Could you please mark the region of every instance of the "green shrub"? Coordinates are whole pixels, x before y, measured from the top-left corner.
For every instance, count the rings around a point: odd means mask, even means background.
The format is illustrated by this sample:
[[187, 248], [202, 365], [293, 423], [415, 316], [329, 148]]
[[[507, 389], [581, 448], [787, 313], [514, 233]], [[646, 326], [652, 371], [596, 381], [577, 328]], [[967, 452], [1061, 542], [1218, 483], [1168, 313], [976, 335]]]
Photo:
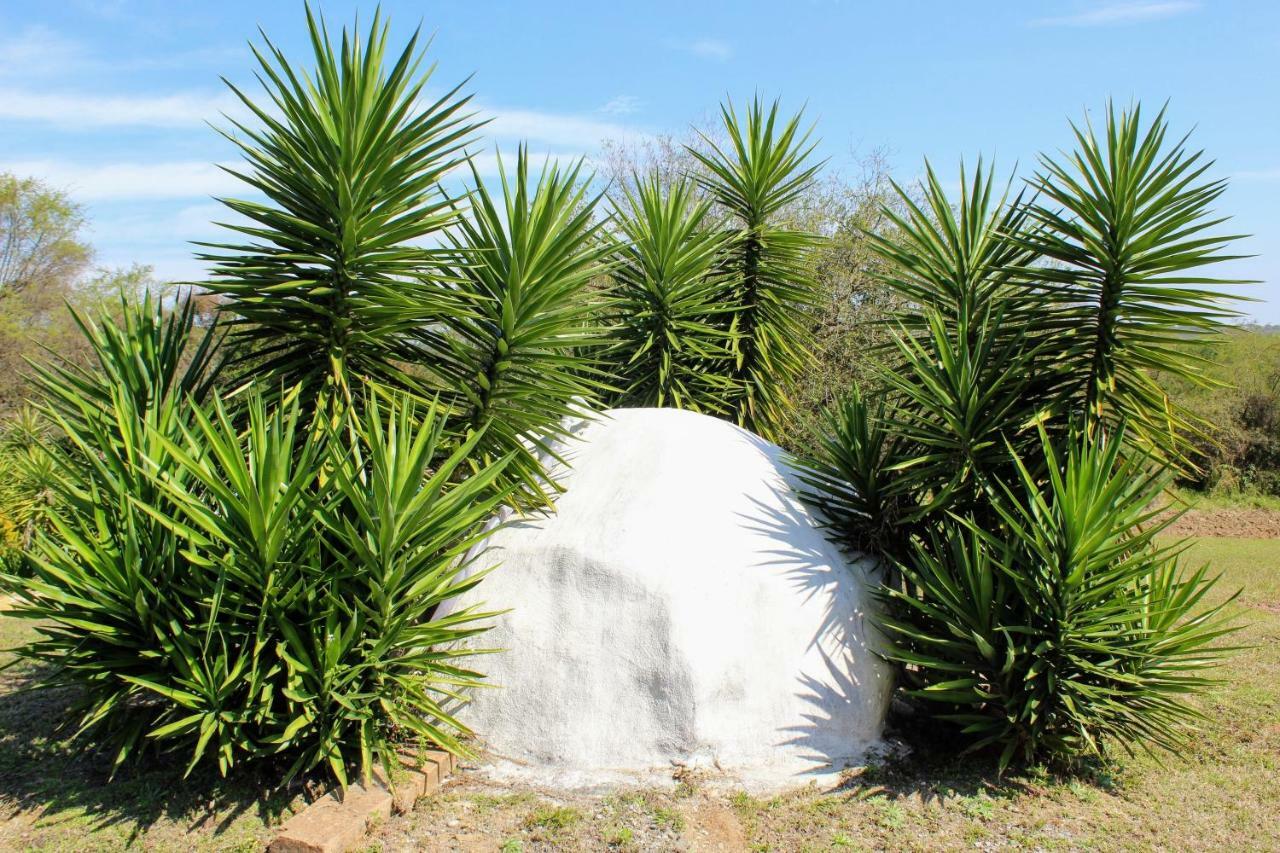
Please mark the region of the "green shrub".
[[618, 213], [609, 315], [613, 323], [613, 344], [609, 353], [620, 391], [613, 404], [620, 407], [647, 406], [681, 408], [715, 414], [731, 414], [738, 389], [731, 372], [734, 337], [732, 279], [720, 269], [723, 253], [732, 236], [712, 229], [710, 200], [695, 201], [693, 184], [681, 179], [665, 189], [656, 174], [633, 179], [634, 188], [624, 189], [626, 203]]
[[[814, 357], [808, 313], [821, 299], [810, 260], [821, 237], [791, 227], [786, 212], [811, 189], [820, 164], [810, 162], [814, 146], [801, 126], [801, 114], [782, 120], [777, 101], [768, 106], [756, 97], [741, 118], [731, 103], [722, 106], [724, 140], [703, 136], [701, 146], [684, 146], [694, 170], [674, 180], [661, 169], [631, 181], [635, 185], [615, 204], [620, 222], [614, 291], [613, 339], [609, 365], [623, 387], [613, 400], [618, 405], [668, 405], [718, 413], [770, 440], [781, 439], [794, 416], [793, 390]], [[703, 196], [698, 200], [686, 182], [690, 178]]]
[[809, 143], [810, 131], [801, 130], [801, 114], [780, 122], [778, 102], [768, 107], [757, 97], [740, 118], [730, 103], [721, 108], [728, 144], [722, 146], [707, 138], [708, 151], [689, 150], [707, 171], [696, 178], [703, 189], [723, 210], [734, 238], [723, 258], [723, 269], [734, 278], [735, 357], [731, 376], [739, 387], [735, 410], [737, 423], [768, 439], [776, 438], [791, 412], [790, 389], [812, 358], [811, 336], [804, 322], [804, 310], [817, 302], [817, 285], [805, 260], [820, 238], [782, 224], [782, 213], [808, 189], [821, 164], [809, 162], [816, 143]]
[[1109, 109], [1104, 132], [1076, 129], [1077, 148], [1060, 161], [1043, 157], [1029, 199], [996, 195], [991, 174], [980, 165], [970, 178], [961, 170], [961, 197], [954, 205], [930, 168], [919, 204], [901, 189], [903, 215], [886, 208], [897, 230], [868, 236], [886, 263], [885, 285], [902, 297], [892, 355], [877, 369], [877, 399], [856, 393], [829, 414], [829, 432], [808, 464], [811, 497], [848, 548], [876, 547], [893, 570], [883, 591], [890, 605], [884, 626], [905, 687], [944, 719], [959, 724], [971, 748], [998, 745], [1002, 762], [1071, 761], [1115, 743], [1174, 748], [1195, 713], [1179, 697], [1207, 684], [1203, 671], [1218, 659], [1206, 645], [1222, 631], [1215, 608], [1200, 612], [1210, 582], [1203, 570], [1184, 575], [1173, 551], [1155, 545], [1154, 506], [1169, 472], [1187, 470], [1202, 423], [1194, 412], [1167, 399], [1155, 375], [1203, 386], [1206, 349], [1231, 313], [1200, 267], [1222, 259], [1230, 238], [1211, 234], [1210, 205], [1225, 189], [1222, 181], [1203, 181], [1203, 155], [1166, 143], [1163, 113], [1144, 127], [1138, 112]]
[[1204, 367], [1209, 384], [1193, 384], [1172, 376], [1158, 376], [1162, 387], [1177, 404], [1195, 413], [1204, 428], [1193, 437], [1195, 467], [1180, 473], [1180, 483], [1204, 491], [1226, 494], [1280, 495], [1280, 336], [1270, 329], [1241, 327], [1230, 330], [1208, 353], [1211, 362]]
[[0, 565], [8, 574], [21, 574], [26, 568], [26, 554], [37, 532], [47, 527], [54, 491], [51, 486], [55, 471], [54, 458], [47, 446], [52, 437], [43, 418], [35, 408], [27, 404], [0, 427]]
[[267, 201], [227, 200], [228, 207], [251, 221], [230, 228], [241, 241], [211, 244], [203, 258], [214, 265], [206, 288], [222, 299], [241, 384], [257, 384], [265, 393], [300, 386], [306, 402], [332, 413], [360, 404], [365, 382], [443, 402], [447, 450], [488, 424], [473, 464], [516, 453], [503, 478], [520, 485], [522, 503], [545, 503], [537, 456], [556, 437], [573, 398], [597, 396], [587, 357], [601, 335], [585, 326], [592, 305], [586, 286], [603, 251], [578, 167], [530, 175], [525, 151], [498, 195], [479, 183], [464, 199], [456, 199], [439, 184], [466, 168], [480, 123], [469, 109], [470, 98], [454, 87], [432, 101], [423, 95], [430, 78], [415, 33], [398, 57], [389, 54], [387, 24], [376, 15], [366, 35], [345, 32], [338, 46], [308, 9], [314, 72], [296, 70], [270, 42], [257, 54], [268, 106], [235, 91], [261, 127], [237, 123], [233, 137], [248, 165], [239, 176]]
[[325, 763], [345, 783], [346, 769], [389, 760], [392, 741], [415, 734], [459, 751], [453, 732], [462, 730], [442, 705], [479, 676], [456, 663], [451, 644], [474, 633], [474, 612], [435, 618], [436, 606], [479, 580], [462, 558], [503, 496], [492, 489], [502, 460], [478, 476], [454, 477], [480, 434], [438, 462], [442, 418], [400, 396], [371, 397], [362, 417], [350, 417], [335, 430], [309, 428], [296, 390], [271, 407], [254, 391], [233, 410], [216, 397], [199, 406], [214, 350], [208, 346], [180, 371], [191, 319], [189, 311], [164, 320], [146, 303], [125, 311], [125, 327], [87, 325], [102, 363], [98, 372], [44, 370], [40, 381], [72, 447], [61, 459], [52, 535], [39, 537], [32, 578], [19, 582], [26, 602], [16, 613], [37, 622], [38, 639], [21, 653], [51, 665], [48, 684], [78, 687], [80, 699], [70, 720], [78, 734], [115, 749], [117, 764], [145, 743], [184, 752], [190, 764], [213, 755], [224, 772], [245, 759], [286, 754], [297, 772]]
[[580, 163], [564, 170], [551, 164], [537, 178], [530, 177], [527, 151], [521, 147], [512, 176], [498, 158], [502, 195], [491, 194], [476, 172], [470, 213], [446, 236], [453, 250], [446, 256], [445, 279], [460, 284], [452, 292], [462, 303], [458, 310], [442, 313], [438, 320], [441, 334], [431, 336], [420, 359], [434, 380], [435, 391], [451, 402], [455, 431], [463, 435], [485, 429], [473, 465], [480, 466], [514, 452], [506, 477], [520, 486], [519, 502], [535, 506], [545, 503], [547, 486], [537, 455], [554, 453], [553, 441], [563, 436], [561, 425], [566, 419], [581, 415], [582, 403], [598, 398], [604, 387], [604, 372], [596, 366], [596, 353], [605, 343], [604, 331], [591, 322], [598, 308], [587, 292], [587, 283], [598, 273], [606, 247], [597, 235], [600, 225], [594, 218], [595, 199], [587, 195]]
[[40, 637], [18, 653], [47, 665], [45, 684], [75, 688], [78, 702], [67, 721], [86, 747], [110, 746], [117, 765], [150, 746], [180, 755], [189, 766], [214, 759], [224, 773], [247, 761], [277, 757], [296, 773], [321, 768], [342, 783], [392, 759], [397, 744], [425, 741], [465, 755], [453, 708], [481, 678], [459, 643], [477, 633], [481, 613], [441, 607], [484, 575], [471, 560], [500, 504], [542, 505], [551, 487], [538, 462], [577, 396], [589, 396], [601, 383], [581, 354], [595, 345], [600, 333], [587, 328], [586, 284], [604, 250], [575, 169], [530, 178], [524, 152], [500, 199], [478, 186], [470, 214], [437, 183], [467, 158], [476, 125], [455, 90], [426, 105], [416, 36], [396, 59], [386, 62], [387, 27], [377, 15], [366, 37], [344, 31], [339, 47], [308, 9], [316, 71], [297, 72], [270, 43], [257, 54], [271, 109], [243, 100], [261, 126], [237, 125], [234, 137], [248, 161], [243, 177], [266, 201], [227, 201], [251, 223], [232, 227], [242, 241], [211, 246], [212, 290], [224, 306], [217, 329], [200, 328], [191, 299], [166, 309], [150, 297], [95, 320], [80, 319], [93, 363], [57, 359], [36, 369], [45, 412], [53, 428], [50, 530], [37, 534], [32, 578], [4, 577], [20, 594], [16, 615], [35, 620]]
[[1207, 607], [1203, 599], [1213, 582], [1205, 567], [1185, 575], [1178, 567], [1179, 545], [1161, 546], [1154, 540], [1172, 520], [1156, 521], [1153, 513], [1168, 479], [1140, 461], [1120, 458], [1121, 441], [1072, 443], [1065, 460], [1058, 460], [1049, 441], [1043, 446], [1050, 477], [1047, 486], [1024, 468], [1020, 482], [996, 498], [993, 506], [1006, 523], [994, 531], [963, 515], [948, 519], [912, 546], [910, 558], [897, 563], [906, 585], [882, 590], [888, 616], [881, 621], [890, 641], [885, 655], [919, 673], [909, 694], [934, 705], [941, 718], [960, 725], [975, 747], [1000, 744], [1002, 764], [1049, 755], [1060, 759], [1099, 754], [1112, 742], [1125, 746], [1150, 743], [1170, 750], [1177, 748], [1186, 722], [1201, 716], [1184, 698], [1211, 683], [1202, 671], [1220, 660], [1227, 650], [1209, 644], [1230, 630], [1223, 617], [1224, 602]]

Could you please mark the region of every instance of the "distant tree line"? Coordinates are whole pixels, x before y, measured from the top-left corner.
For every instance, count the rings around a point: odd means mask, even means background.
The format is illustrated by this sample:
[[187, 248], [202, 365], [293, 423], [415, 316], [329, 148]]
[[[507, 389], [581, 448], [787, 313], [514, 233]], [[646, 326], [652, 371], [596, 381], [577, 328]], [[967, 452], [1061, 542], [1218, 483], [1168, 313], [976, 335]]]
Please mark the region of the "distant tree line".
[[1210, 387], [1199, 387], [1173, 377], [1159, 377], [1171, 398], [1198, 415], [1204, 424], [1202, 432], [1194, 438], [1196, 469], [1182, 478], [1181, 485], [1215, 494], [1280, 496], [1280, 328], [1272, 326], [1241, 325], [1210, 346], [1206, 373], [1216, 382]]

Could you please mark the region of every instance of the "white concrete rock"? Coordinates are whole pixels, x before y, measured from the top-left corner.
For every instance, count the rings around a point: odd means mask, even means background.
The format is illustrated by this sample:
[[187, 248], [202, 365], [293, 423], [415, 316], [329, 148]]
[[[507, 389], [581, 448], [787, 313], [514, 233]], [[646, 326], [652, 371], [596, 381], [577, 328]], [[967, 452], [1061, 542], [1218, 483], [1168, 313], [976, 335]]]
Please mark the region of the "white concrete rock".
[[477, 565], [500, 565], [457, 605], [483, 603], [486, 609], [510, 609], [478, 643], [505, 651], [476, 661], [497, 689], [480, 690], [460, 714], [496, 760], [486, 768], [494, 775], [574, 788], [671, 779], [673, 764], [708, 769], [715, 778], [755, 790], [775, 789], [840, 772], [877, 744], [889, 696], [890, 672], [868, 647], [869, 561], [850, 562], [827, 540], [793, 490], [797, 483], [781, 449], [725, 421], [678, 410], [635, 409], [611, 411], [582, 429], [564, 452], [573, 469], [556, 473], [565, 488], [553, 516], [512, 521], [492, 537]]

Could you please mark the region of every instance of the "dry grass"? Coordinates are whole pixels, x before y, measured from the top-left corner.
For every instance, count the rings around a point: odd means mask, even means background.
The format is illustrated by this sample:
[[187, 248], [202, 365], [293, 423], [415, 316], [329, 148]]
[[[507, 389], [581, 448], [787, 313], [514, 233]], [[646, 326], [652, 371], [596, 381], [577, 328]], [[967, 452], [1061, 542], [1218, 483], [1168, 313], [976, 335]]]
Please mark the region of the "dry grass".
[[[1236, 609], [1248, 626], [1238, 639], [1250, 645], [1223, 670], [1224, 683], [1202, 702], [1208, 721], [1184, 754], [1158, 763], [1148, 756], [1126, 758], [1083, 777], [1063, 778], [1034, 773], [997, 778], [987, 763], [972, 759], [936, 761], [912, 759], [869, 769], [836, 791], [804, 789], [771, 799], [704, 790], [687, 782], [669, 790], [625, 791], [602, 797], [492, 788], [464, 775], [445, 792], [420, 804], [415, 813], [390, 820], [370, 840], [372, 849], [399, 850], [778, 850], [1101, 849], [1105, 850], [1280, 849], [1280, 540], [1221, 540], [1197, 543], [1192, 558], [1212, 561], [1225, 575], [1221, 593], [1244, 587]], [[107, 785], [101, 759], [75, 757], [47, 733], [66, 697], [12, 694], [25, 674], [6, 672], [0, 705], [0, 849], [254, 849], [260, 849], [280, 815], [299, 801], [287, 792], [265, 796], [261, 779], [218, 784], [208, 776], [181, 782], [179, 769], [150, 766]], [[0, 642], [10, 646], [23, 631], [11, 618], [0, 617]]]

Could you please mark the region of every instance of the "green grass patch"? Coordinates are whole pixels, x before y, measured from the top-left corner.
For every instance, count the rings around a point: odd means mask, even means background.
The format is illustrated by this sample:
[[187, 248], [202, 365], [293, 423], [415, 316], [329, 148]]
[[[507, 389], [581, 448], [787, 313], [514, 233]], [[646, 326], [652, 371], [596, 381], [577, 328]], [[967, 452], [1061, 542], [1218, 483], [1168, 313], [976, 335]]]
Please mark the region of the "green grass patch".
[[526, 820], [526, 826], [531, 829], [539, 829], [559, 832], [570, 828], [582, 821], [583, 815], [576, 808], [558, 806], [536, 809]]

